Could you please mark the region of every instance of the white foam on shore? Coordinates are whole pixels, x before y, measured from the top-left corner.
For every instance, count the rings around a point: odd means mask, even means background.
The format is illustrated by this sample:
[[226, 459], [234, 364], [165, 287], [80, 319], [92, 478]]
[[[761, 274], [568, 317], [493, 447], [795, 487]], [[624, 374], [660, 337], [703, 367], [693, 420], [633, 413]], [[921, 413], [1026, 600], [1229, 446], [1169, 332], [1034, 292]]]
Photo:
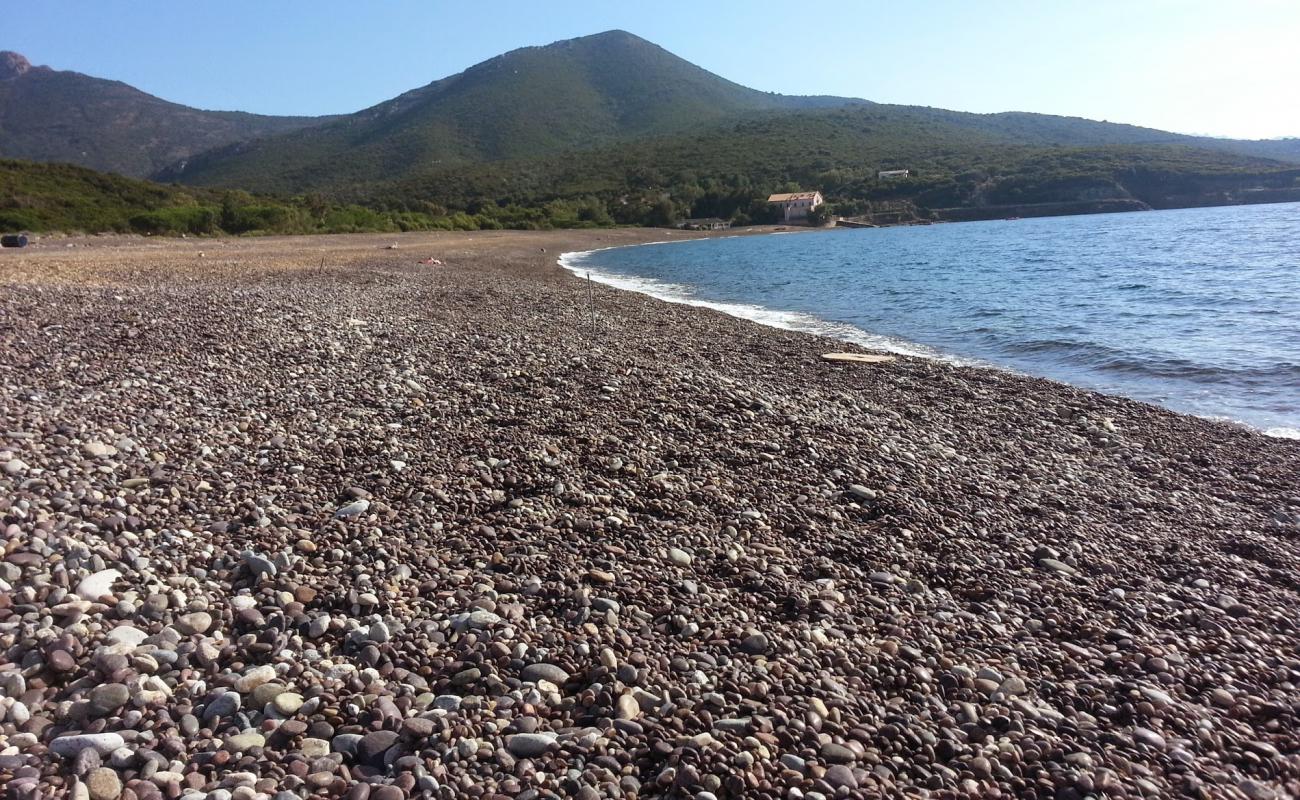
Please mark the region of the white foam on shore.
[[[917, 343], [868, 332], [849, 324], [830, 321], [802, 312], [781, 311], [754, 304], [718, 302], [701, 299], [695, 296], [692, 287], [653, 279], [613, 274], [594, 269], [584, 263], [590, 255], [606, 250], [654, 245], [685, 243], [701, 240], [693, 238], [650, 242], [562, 253], [558, 259], [558, 265], [581, 278], [589, 276], [593, 281], [619, 289], [644, 294], [663, 301], [711, 309], [771, 327], [822, 336], [858, 345], [864, 348], [930, 359], [958, 366], [978, 366], [1018, 374], [1016, 370], [971, 359], [963, 359]], [[1300, 439], [1300, 429], [1288, 427], [1257, 428], [1242, 421], [1202, 414], [1207, 419], [1232, 422], [1252, 429], [1272, 438]], [[712, 238], [741, 238], [734, 235]]]
[[[973, 366], [990, 366], [970, 360], [964, 360], [913, 342], [868, 332], [850, 324], [830, 321], [803, 312], [781, 311], [753, 304], [712, 301], [697, 297], [692, 287], [654, 279], [608, 273], [589, 267], [585, 262], [590, 255], [611, 248], [562, 253], [557, 264], [579, 277], [590, 276], [593, 281], [619, 289], [640, 293], [668, 302], [706, 308], [771, 327], [822, 336], [858, 345], [863, 348], [937, 360], [956, 365]], [[644, 243], [633, 246], [699, 241], [694, 239]]]

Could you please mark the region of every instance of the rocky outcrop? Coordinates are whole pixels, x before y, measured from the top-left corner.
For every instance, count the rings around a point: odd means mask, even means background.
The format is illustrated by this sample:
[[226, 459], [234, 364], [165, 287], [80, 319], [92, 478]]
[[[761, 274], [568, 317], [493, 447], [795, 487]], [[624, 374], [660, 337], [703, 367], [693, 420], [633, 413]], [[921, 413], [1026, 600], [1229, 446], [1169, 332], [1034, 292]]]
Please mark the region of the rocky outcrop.
[[0, 51], [0, 80], [10, 80], [21, 76], [33, 69], [31, 64], [22, 54], [12, 51]]

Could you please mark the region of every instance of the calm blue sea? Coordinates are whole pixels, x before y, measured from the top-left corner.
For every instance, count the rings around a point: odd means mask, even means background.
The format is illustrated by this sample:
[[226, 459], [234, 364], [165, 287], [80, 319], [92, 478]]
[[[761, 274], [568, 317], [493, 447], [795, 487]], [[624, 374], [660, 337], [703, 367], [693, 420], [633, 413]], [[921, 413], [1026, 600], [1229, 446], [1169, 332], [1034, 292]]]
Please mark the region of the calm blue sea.
[[965, 223], [704, 240], [566, 254], [561, 263], [581, 275], [669, 300], [707, 306], [772, 325], [822, 334], [876, 348], [995, 366], [1150, 402], [1183, 412], [1243, 422], [1273, 435], [1300, 437], [1300, 203]]

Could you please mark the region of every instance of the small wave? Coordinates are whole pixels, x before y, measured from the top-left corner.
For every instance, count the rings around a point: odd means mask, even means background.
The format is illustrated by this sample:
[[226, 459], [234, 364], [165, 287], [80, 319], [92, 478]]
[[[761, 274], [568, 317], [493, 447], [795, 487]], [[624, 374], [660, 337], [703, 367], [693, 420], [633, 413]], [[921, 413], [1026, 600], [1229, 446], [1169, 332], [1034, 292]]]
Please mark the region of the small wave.
[[1097, 343], [1067, 339], [1032, 339], [1020, 341], [1010, 338], [1003, 342], [1004, 348], [1021, 353], [1041, 353], [1071, 355], [1082, 361], [1100, 362], [1106, 359], [1125, 357], [1125, 353]]
[[1266, 429], [1263, 431], [1264, 435], [1276, 438], [1295, 439], [1300, 441], [1300, 428], [1286, 427], [1280, 426]]
[[1290, 380], [1300, 381], [1300, 364], [1285, 362], [1263, 366], [1231, 366], [1211, 365], [1173, 357], [1147, 356], [1110, 347], [1100, 343], [1065, 339], [1039, 339], [1020, 342], [1005, 339], [999, 344], [1003, 349], [1011, 352], [1054, 355], [1065, 361], [1107, 372], [1145, 377], [1202, 381], [1228, 381], [1243, 385], [1259, 382], [1269, 384]]
[[1148, 377], [1181, 379], [1202, 382], [1216, 382], [1231, 383], [1238, 386], [1275, 386], [1284, 382], [1300, 380], [1300, 365], [1285, 363], [1261, 367], [1238, 367], [1205, 365], [1175, 358], [1146, 360], [1133, 357], [1110, 359], [1097, 365], [1099, 369], [1109, 372], [1122, 373]]
[[640, 293], [668, 302], [706, 308], [775, 328], [813, 334], [855, 344], [865, 348], [936, 360], [957, 365], [977, 365], [974, 361], [958, 358], [919, 344], [883, 335], [873, 334], [846, 323], [830, 321], [802, 312], [781, 311], [754, 304], [720, 302], [701, 299], [695, 296], [690, 287], [658, 280], [606, 273], [589, 267], [583, 262], [594, 250], [561, 254], [557, 264], [579, 277], [589, 276], [594, 281], [619, 289]]

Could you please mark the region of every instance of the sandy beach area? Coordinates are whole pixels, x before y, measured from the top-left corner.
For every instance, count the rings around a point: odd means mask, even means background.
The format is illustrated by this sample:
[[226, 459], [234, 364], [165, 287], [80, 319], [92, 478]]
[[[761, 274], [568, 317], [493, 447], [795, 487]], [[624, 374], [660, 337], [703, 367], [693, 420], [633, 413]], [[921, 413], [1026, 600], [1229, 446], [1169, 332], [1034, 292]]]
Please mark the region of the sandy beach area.
[[1283, 798], [1300, 794], [1300, 443], [1028, 377], [907, 357], [880, 364], [826, 363], [821, 354], [854, 347], [584, 282], [555, 265], [560, 253], [694, 235], [652, 229], [166, 240], [127, 238], [52, 239], [0, 255], [0, 783], [13, 798], [242, 800], [312, 798], [542, 798], [1173, 797]]

